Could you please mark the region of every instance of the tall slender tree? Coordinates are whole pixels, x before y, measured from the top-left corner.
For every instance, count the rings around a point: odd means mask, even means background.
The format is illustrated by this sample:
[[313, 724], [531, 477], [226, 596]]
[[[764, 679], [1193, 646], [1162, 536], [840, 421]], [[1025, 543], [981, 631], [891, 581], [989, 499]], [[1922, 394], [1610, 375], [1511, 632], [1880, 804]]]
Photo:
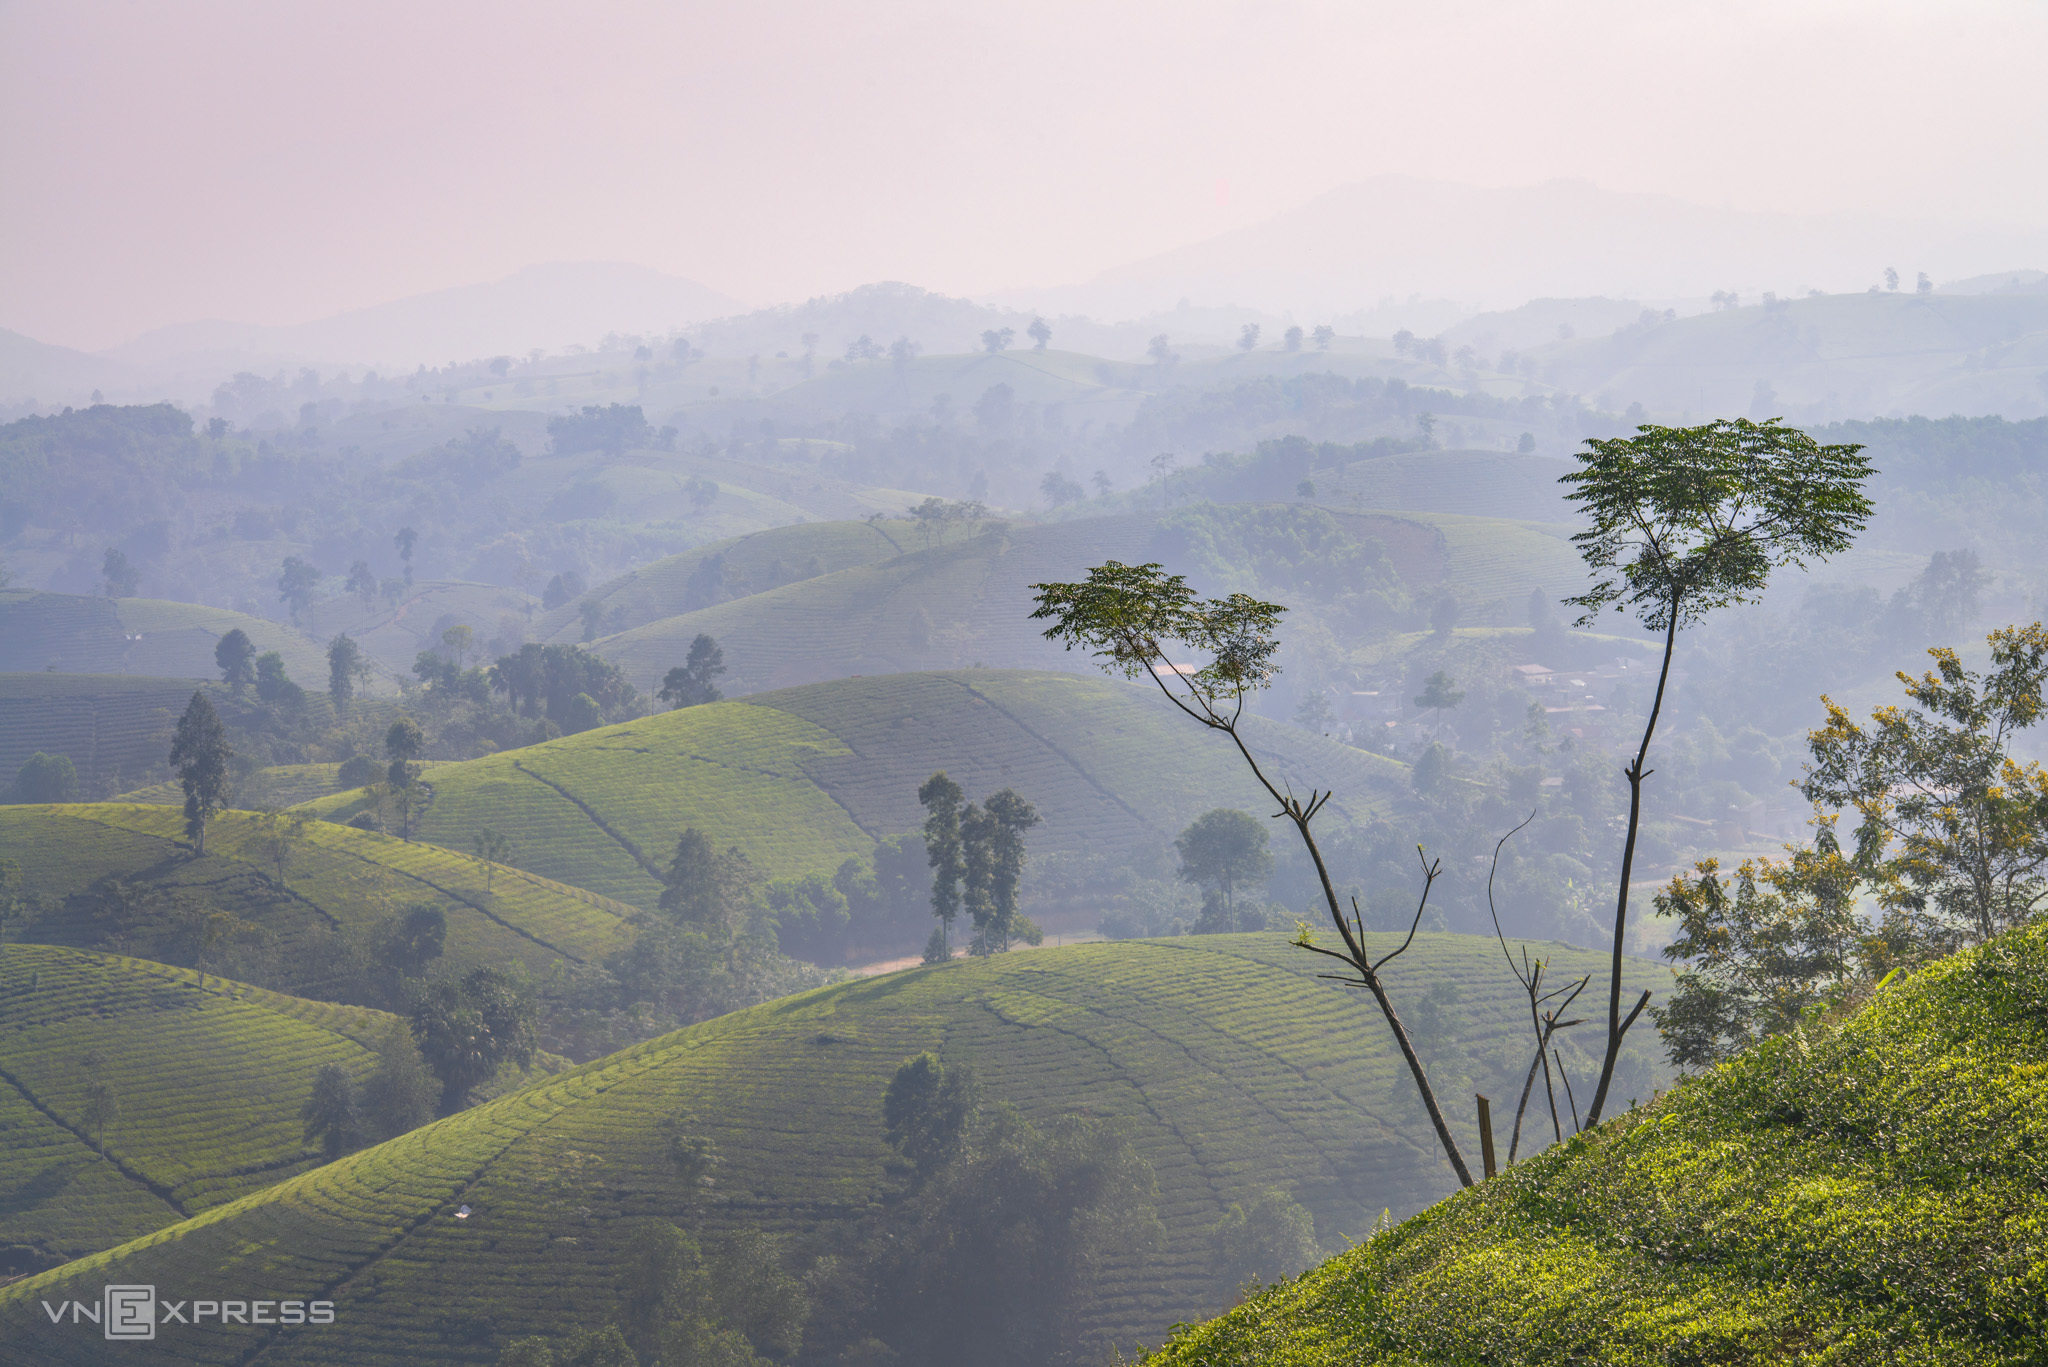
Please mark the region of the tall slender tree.
[[939, 923], [927, 952], [928, 962], [950, 957], [950, 930], [961, 908], [960, 884], [964, 874], [960, 817], [963, 790], [940, 770], [918, 788], [918, 799], [929, 813], [923, 827], [928, 862], [933, 871], [931, 906]]
[[186, 836], [194, 842], [196, 854], [204, 856], [206, 825], [226, 807], [230, 794], [229, 764], [233, 756], [223, 724], [203, 691], [196, 691], [177, 725], [167, 762], [177, 771], [184, 796]]
[[1647, 990], [1624, 1018], [1621, 1000], [1624, 946], [1648, 752], [1662, 711], [1678, 632], [1717, 607], [1754, 600], [1778, 565], [1801, 565], [1848, 548], [1873, 507], [1861, 488], [1873, 470], [1859, 445], [1822, 446], [1804, 432], [1772, 420], [1724, 419], [1686, 429], [1643, 425], [1633, 437], [1587, 441], [1578, 469], [1562, 477], [1589, 526], [1573, 538], [1596, 581], [1586, 593], [1567, 600], [1581, 609], [1578, 625], [1588, 626], [1606, 609], [1634, 613], [1645, 628], [1663, 637], [1662, 662], [1652, 704], [1636, 751], [1621, 771], [1630, 795], [1611, 948], [1607, 1034], [1601, 1074], [1584, 1122], [1588, 1128], [1600, 1122], [1625, 1034], [1650, 1001]]
[[343, 632], [332, 639], [327, 651], [330, 674], [329, 696], [337, 717], [346, 720], [358, 684], [371, 677], [371, 666], [354, 640]]
[[237, 697], [241, 696], [244, 688], [255, 680], [254, 664], [257, 652], [252, 641], [241, 628], [233, 628], [223, 635], [216, 645], [215, 658], [224, 682], [228, 683]]
[[1007, 951], [1018, 922], [1018, 899], [1025, 860], [1025, 832], [1042, 821], [1034, 806], [1007, 787], [988, 798], [985, 808], [991, 826], [989, 883], [991, 918], [986, 934], [997, 951]]

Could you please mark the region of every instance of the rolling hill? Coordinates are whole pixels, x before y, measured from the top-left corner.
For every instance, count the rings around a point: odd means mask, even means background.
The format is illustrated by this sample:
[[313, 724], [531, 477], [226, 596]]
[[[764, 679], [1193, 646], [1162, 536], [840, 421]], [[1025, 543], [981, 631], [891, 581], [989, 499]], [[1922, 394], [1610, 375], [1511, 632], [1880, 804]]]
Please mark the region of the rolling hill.
[[[1032, 851], [1121, 853], [1170, 840], [1194, 815], [1221, 804], [1262, 810], [1265, 800], [1226, 743], [1201, 734], [1156, 694], [1096, 676], [977, 670], [846, 679], [674, 711], [434, 770], [433, 798], [417, 828], [419, 838], [461, 848], [484, 826], [508, 834], [523, 868], [636, 905], [653, 906], [679, 830], [694, 825], [719, 846], [736, 845], [769, 877], [832, 872], [846, 858], [871, 854], [875, 840], [921, 827], [916, 787], [943, 768], [976, 800], [1009, 785], [1037, 806], [1045, 820], [1030, 836]], [[1293, 728], [1255, 721], [1247, 735], [1299, 787], [1336, 785], [1340, 808], [1362, 815], [1383, 785], [1404, 780], [1404, 766]], [[308, 805], [329, 820], [347, 820], [361, 799], [345, 792]]]
[[1215, 1321], [1182, 1330], [1155, 1367], [1346, 1367], [1382, 1363], [1874, 1363], [2012, 1364], [2040, 1362], [2048, 1298], [2040, 1232], [2048, 1207], [2038, 1173], [2048, 1127], [2048, 930], [2037, 923], [1889, 987], [1849, 1018], [1770, 1040], [1717, 1069], [1444, 1203]]
[[213, 653], [219, 638], [238, 626], [247, 633], [259, 652], [279, 651], [291, 677], [309, 685], [326, 677], [325, 647], [288, 627], [242, 613], [187, 603], [136, 598], [110, 599], [24, 590], [0, 590], [0, 672], [45, 672], [144, 675], [162, 677], [202, 678], [218, 676]]
[[[1079, 578], [1095, 563], [1163, 558], [1173, 570], [1191, 569], [1157, 514], [1127, 514], [987, 530], [961, 541], [804, 580], [600, 638], [591, 648], [622, 666], [639, 687], [652, 688], [667, 669], [683, 661], [693, 636], [704, 631], [720, 642], [729, 669], [725, 690], [732, 695], [840, 677], [982, 664], [1002, 668], [1073, 669], [1082, 662], [1046, 641], [1030, 618], [1033, 582]], [[1345, 533], [1380, 543], [1403, 586], [1415, 597], [1448, 590], [1464, 604], [1467, 621], [1524, 621], [1528, 592], [1540, 586], [1555, 600], [1581, 590], [1584, 574], [1566, 527], [1444, 513], [1364, 513], [1323, 509]], [[1201, 588], [1210, 577], [1197, 570], [1189, 576]], [[1370, 489], [1372, 476], [1346, 474]], [[1419, 471], [1403, 477], [1419, 483], [1426, 475]], [[1475, 485], [1488, 475], [1472, 471]]]
[[[319, 1146], [305, 1142], [298, 1114], [320, 1066], [337, 1062], [363, 1081], [375, 1068], [377, 1045], [399, 1018], [377, 1010], [303, 1000], [215, 976], [120, 956], [47, 946], [0, 945], [0, 1188], [0, 1275], [30, 1270], [119, 1243], [293, 1176], [320, 1161]], [[118, 1109], [104, 1131], [105, 1159], [87, 1113], [85, 1057], [96, 1053]], [[486, 1094], [509, 1090], [524, 1078], [510, 1066]], [[549, 1055], [542, 1070], [562, 1065]]]
[[[1450, 1190], [1448, 1171], [1415, 1119], [1419, 1104], [1369, 1000], [1315, 978], [1316, 961], [1275, 934], [1078, 946], [912, 970], [767, 1003], [636, 1046], [113, 1250], [0, 1290], [0, 1336], [44, 1364], [97, 1361], [99, 1334], [47, 1321], [38, 1301], [97, 1297], [102, 1283], [153, 1283], [172, 1299], [232, 1287], [235, 1295], [333, 1299], [335, 1324], [298, 1333], [245, 1326], [164, 1329], [123, 1356], [142, 1362], [492, 1363], [508, 1338], [612, 1317], [621, 1245], [642, 1215], [677, 1216], [686, 1201], [659, 1127], [664, 1118], [688, 1115], [724, 1156], [714, 1194], [694, 1220], [710, 1235], [765, 1228], [821, 1243], [848, 1228], [886, 1189], [880, 1094], [901, 1059], [925, 1048], [974, 1067], [988, 1093], [1039, 1121], [1078, 1110], [1121, 1119], [1157, 1174], [1164, 1239], [1151, 1249], [1115, 1257], [1084, 1315], [1092, 1352], [1162, 1336], [1171, 1322], [1230, 1302], [1207, 1263], [1205, 1231], [1232, 1202], [1277, 1184], [1312, 1211], [1324, 1246], [1367, 1231], [1383, 1209], [1415, 1211]], [[1491, 940], [1435, 935], [1420, 942], [1393, 990], [1414, 995], [1425, 973], [1456, 982], [1458, 1016], [1425, 1041], [1447, 1095], [1494, 1083], [1496, 1054], [1520, 1082], [1524, 1006]], [[1594, 970], [1597, 956], [1544, 945], [1569, 972]], [[567, 1231], [577, 1240], [568, 1259], [549, 1256]], [[1644, 986], [1668, 980], [1661, 968], [1640, 966]]]
[[215, 968], [313, 997], [333, 989], [332, 935], [368, 935], [384, 918], [421, 902], [441, 907], [447, 919], [446, 964], [519, 964], [539, 978], [557, 964], [594, 962], [628, 942], [631, 907], [512, 867], [499, 867], [486, 882], [486, 866], [465, 853], [316, 821], [290, 855], [281, 888], [274, 863], [259, 847], [261, 820], [252, 813], [226, 812], [209, 828], [207, 856], [193, 859], [183, 841], [183, 814], [175, 807], [109, 804], [0, 807], [0, 855], [21, 861], [26, 891], [43, 902], [13, 937], [34, 942], [117, 949], [172, 963], [196, 963], [207, 914], [223, 911], [234, 919], [227, 940], [214, 950]]

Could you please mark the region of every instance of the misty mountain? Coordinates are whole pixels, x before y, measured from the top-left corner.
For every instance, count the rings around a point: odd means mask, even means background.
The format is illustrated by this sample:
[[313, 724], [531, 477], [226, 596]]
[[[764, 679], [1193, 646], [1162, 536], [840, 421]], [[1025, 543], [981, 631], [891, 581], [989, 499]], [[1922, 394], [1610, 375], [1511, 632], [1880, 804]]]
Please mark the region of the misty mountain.
[[738, 311], [741, 303], [691, 280], [623, 262], [539, 264], [497, 281], [433, 291], [297, 325], [277, 326], [201, 321], [158, 328], [109, 351], [107, 356], [137, 367], [175, 374], [220, 376], [240, 370], [265, 371], [293, 364], [369, 365], [403, 370], [495, 355], [595, 344], [611, 333], [663, 333], [708, 318]]
[[1576, 179], [1495, 190], [1391, 174], [1347, 185], [1264, 222], [1112, 269], [1082, 284], [1019, 294], [1039, 307], [1119, 317], [1171, 308], [1178, 300], [1292, 311], [1311, 325], [1391, 298], [1446, 297], [1506, 305], [1533, 298], [1620, 295], [1664, 302], [1703, 298], [1717, 291], [1797, 293], [1865, 289], [1890, 265], [1911, 282], [1921, 270], [1938, 279], [2005, 270], [2019, 263], [2048, 260], [2048, 231], [1886, 219], [1866, 214], [1807, 216], [1695, 204], [1666, 196], [1616, 193]]
[[0, 402], [18, 402], [38, 399], [49, 401], [63, 396], [132, 381], [136, 377], [128, 366], [99, 356], [39, 341], [0, 327]]

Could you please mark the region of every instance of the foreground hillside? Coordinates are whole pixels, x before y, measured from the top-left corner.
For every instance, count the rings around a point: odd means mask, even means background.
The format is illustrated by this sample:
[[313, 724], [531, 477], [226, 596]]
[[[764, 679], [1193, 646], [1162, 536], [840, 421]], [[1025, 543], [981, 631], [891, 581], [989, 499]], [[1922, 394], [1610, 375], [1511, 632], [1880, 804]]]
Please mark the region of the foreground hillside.
[[260, 652], [279, 651], [291, 677], [308, 684], [325, 678], [327, 668], [323, 646], [287, 626], [242, 613], [188, 603], [137, 598], [110, 599], [24, 590], [0, 590], [0, 672], [42, 672], [145, 675], [164, 677], [203, 678], [218, 675], [213, 653], [221, 635], [240, 627]]
[[[641, 1216], [681, 1214], [688, 1189], [667, 1160], [662, 1121], [681, 1117], [723, 1155], [713, 1196], [694, 1219], [712, 1237], [749, 1227], [780, 1230], [821, 1251], [888, 1188], [880, 1095], [900, 1060], [923, 1049], [975, 1068], [991, 1098], [1013, 1102], [1035, 1121], [1080, 1110], [1121, 1119], [1157, 1174], [1161, 1241], [1113, 1262], [1085, 1316], [1095, 1350], [1161, 1336], [1172, 1322], [1230, 1303], [1207, 1259], [1206, 1231], [1232, 1203], [1277, 1185], [1310, 1209], [1325, 1248], [1366, 1232], [1385, 1207], [1405, 1214], [1443, 1197], [1452, 1183], [1371, 1001], [1317, 978], [1318, 961], [1275, 934], [1073, 946], [917, 969], [768, 1003], [654, 1040], [284, 1183], [153, 1236], [0, 1291], [0, 1337], [39, 1363], [100, 1362], [100, 1336], [46, 1321], [37, 1301], [94, 1296], [103, 1282], [153, 1282], [172, 1298], [233, 1286], [235, 1295], [333, 1298], [336, 1324], [304, 1332], [248, 1327], [161, 1330], [155, 1343], [129, 1345], [123, 1360], [157, 1362], [492, 1363], [507, 1339], [613, 1316], [622, 1247]], [[1447, 1096], [1520, 1078], [1525, 1009], [1491, 939], [1429, 935], [1399, 965], [1393, 990], [1416, 999], [1425, 981], [1450, 979], [1456, 1002], [1421, 1039]], [[1595, 971], [1599, 956], [1547, 945], [1561, 973]], [[1633, 973], [1643, 987], [1669, 981], [1647, 963]], [[1475, 1142], [1460, 1104], [1461, 1138]]]
[[[376, 1046], [396, 1018], [374, 1010], [306, 1001], [189, 970], [112, 955], [44, 946], [0, 945], [0, 1264], [0, 1275], [37, 1268], [115, 1244], [213, 1207], [303, 1170], [319, 1160], [319, 1145], [305, 1142], [298, 1115], [319, 1066], [338, 1063], [362, 1079], [374, 1067]], [[88, 1104], [88, 1056], [95, 1053], [118, 1110], [105, 1126], [103, 1159]]]
[[489, 872], [478, 859], [438, 847], [321, 822], [307, 824], [280, 872], [255, 813], [225, 812], [209, 829], [207, 856], [191, 857], [178, 807], [111, 804], [0, 807], [0, 857], [18, 859], [33, 908], [12, 939], [118, 949], [187, 965], [209, 952], [215, 968], [315, 997], [336, 991], [337, 937], [370, 938], [386, 919], [424, 902], [440, 909], [447, 921], [444, 961], [448, 966], [521, 963], [538, 978], [558, 964], [593, 963], [629, 942], [631, 907], [506, 866]]
[[[935, 770], [945, 769], [976, 800], [1009, 785], [1038, 807], [1044, 822], [1029, 836], [1032, 850], [1119, 854], [1168, 841], [1193, 817], [1219, 804], [1263, 810], [1266, 802], [1225, 740], [1204, 735], [1154, 692], [1099, 677], [990, 670], [846, 679], [676, 711], [434, 770], [434, 796], [417, 830], [422, 839], [462, 848], [485, 826], [509, 835], [524, 868], [637, 905], [653, 906], [679, 830], [694, 825], [720, 846], [735, 844], [769, 877], [832, 872], [845, 858], [871, 855], [875, 841], [921, 826], [916, 787]], [[1369, 811], [1378, 790], [1406, 775], [1401, 765], [1289, 727], [1260, 723], [1247, 729], [1252, 742], [1301, 788], [1335, 786], [1353, 814]], [[360, 797], [342, 793], [311, 805], [332, 820], [346, 820]]]
[[1315, 1367], [1377, 1363], [1893, 1363], [2012, 1364], [2041, 1362], [2048, 1328], [2048, 1265], [2041, 1257], [2048, 1207], [2041, 1155], [2048, 1150], [2048, 927], [2034, 926], [1887, 988], [1847, 1022], [1780, 1039], [1436, 1208], [1209, 1324], [1188, 1329], [1152, 1361], [1162, 1367]]

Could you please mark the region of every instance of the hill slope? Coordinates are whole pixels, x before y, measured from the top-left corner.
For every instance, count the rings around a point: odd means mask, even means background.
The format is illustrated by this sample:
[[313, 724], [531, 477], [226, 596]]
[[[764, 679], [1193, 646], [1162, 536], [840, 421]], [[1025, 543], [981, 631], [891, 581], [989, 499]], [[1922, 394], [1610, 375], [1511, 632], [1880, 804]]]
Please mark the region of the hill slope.
[[[1171, 839], [1194, 815], [1221, 804], [1262, 810], [1267, 802], [1227, 744], [1201, 734], [1156, 694], [1098, 677], [991, 670], [846, 679], [661, 714], [502, 754], [435, 768], [433, 799], [417, 830], [420, 838], [461, 848], [484, 826], [509, 835], [523, 868], [641, 906], [653, 906], [679, 830], [695, 825], [718, 845], [737, 844], [769, 877], [832, 872], [847, 857], [871, 854], [875, 840], [921, 827], [916, 787], [943, 768], [976, 800], [1009, 785], [1037, 806], [1045, 821], [1029, 837], [1032, 851], [1122, 852]], [[1255, 722], [1248, 735], [1301, 788], [1334, 786], [1353, 814], [1370, 810], [1376, 788], [1404, 777], [1404, 766], [1289, 727]], [[329, 819], [346, 820], [360, 798], [344, 793], [310, 804]]]
[[2040, 1237], [2048, 1206], [2039, 1174], [2048, 1125], [2048, 930], [2036, 925], [1886, 989], [1843, 1025], [1771, 1041], [1713, 1072], [1440, 1206], [1213, 1322], [1187, 1330], [1152, 1362], [1177, 1367], [1391, 1363], [2039, 1363], [2048, 1322], [2048, 1277]]
[[539, 977], [558, 963], [593, 962], [629, 942], [628, 906], [512, 868], [500, 867], [486, 884], [486, 868], [469, 855], [332, 824], [313, 822], [289, 860], [282, 890], [268, 856], [258, 847], [259, 821], [252, 813], [226, 812], [209, 828], [207, 857], [193, 859], [183, 841], [182, 812], [174, 807], [108, 804], [0, 807], [0, 855], [21, 861], [26, 891], [44, 904], [13, 937], [36, 942], [115, 948], [174, 963], [195, 963], [206, 914], [222, 910], [235, 918], [236, 930], [214, 953], [215, 966], [288, 990], [321, 996], [333, 990], [335, 936], [367, 936], [386, 917], [422, 901], [439, 906], [447, 919], [445, 960], [450, 965], [517, 962]]
[[[46, 1322], [36, 1301], [97, 1294], [102, 1282], [154, 1282], [171, 1297], [218, 1285], [252, 1296], [332, 1297], [336, 1324], [297, 1335], [245, 1327], [163, 1330], [153, 1345], [130, 1345], [135, 1362], [299, 1361], [490, 1363], [511, 1336], [610, 1316], [619, 1248], [637, 1215], [676, 1213], [683, 1199], [657, 1124], [689, 1114], [724, 1154], [716, 1197], [700, 1217], [711, 1234], [748, 1226], [830, 1237], [885, 1189], [880, 1094], [900, 1060], [924, 1048], [973, 1065], [988, 1091], [1041, 1120], [1078, 1109], [1123, 1119], [1157, 1174], [1165, 1238], [1154, 1250], [1115, 1261], [1086, 1320], [1094, 1345], [1158, 1336], [1171, 1321], [1230, 1299], [1208, 1270], [1203, 1232], [1231, 1202], [1277, 1183], [1312, 1210], [1324, 1244], [1364, 1231], [1385, 1206], [1406, 1212], [1442, 1195], [1450, 1185], [1406, 1078], [1368, 999], [1316, 979], [1316, 962], [1276, 935], [1066, 947], [908, 971], [766, 1004], [668, 1035], [290, 1181], [153, 1237], [0, 1291], [0, 1333], [47, 1364], [92, 1361], [100, 1336]], [[1522, 1005], [1491, 941], [1436, 935], [1419, 944], [1395, 990], [1414, 994], [1420, 973], [1448, 974], [1462, 986], [1463, 1023], [1426, 1042], [1448, 1093], [1491, 1075], [1477, 1060], [1499, 1041], [1519, 1060]], [[1595, 969], [1597, 956], [1551, 947], [1563, 972]], [[579, 1243], [569, 1261], [549, 1261], [547, 1244], [572, 1228]], [[561, 1177], [571, 1156], [602, 1179], [579, 1187]], [[1644, 964], [1644, 986], [1668, 978]]]
[[205, 678], [219, 675], [213, 652], [221, 636], [239, 626], [261, 652], [279, 651], [292, 678], [310, 686], [326, 678], [325, 647], [288, 627], [243, 613], [186, 603], [137, 598], [109, 599], [23, 590], [0, 590], [0, 672], [60, 672]]

